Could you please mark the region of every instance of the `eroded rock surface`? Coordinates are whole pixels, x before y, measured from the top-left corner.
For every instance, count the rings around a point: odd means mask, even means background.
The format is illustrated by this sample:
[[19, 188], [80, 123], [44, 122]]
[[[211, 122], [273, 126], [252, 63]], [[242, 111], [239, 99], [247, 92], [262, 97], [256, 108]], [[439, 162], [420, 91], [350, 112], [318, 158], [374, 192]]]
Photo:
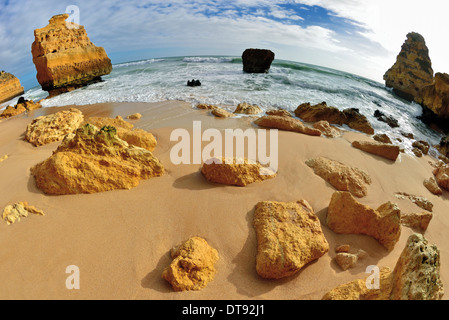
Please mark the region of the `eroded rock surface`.
[[400, 147], [395, 145], [373, 141], [353, 141], [352, 146], [363, 151], [385, 158], [394, 161], [396, 161], [400, 153]]
[[254, 121], [254, 123], [262, 127], [291, 131], [313, 136], [321, 136], [321, 131], [317, 129], [310, 128], [306, 126], [299, 120], [292, 117], [277, 116], [273, 116], [269, 115], [270, 116], [264, 116]]
[[329, 249], [329, 245], [322, 231], [321, 225], [311, 206], [304, 200], [296, 202], [286, 203], [269, 201], [259, 202], [256, 206], [253, 223], [257, 236], [257, 245], [256, 268], [258, 274], [262, 277], [268, 279], [278, 279], [290, 276], [296, 273], [308, 263], [318, 259], [326, 253]]
[[17, 96], [21, 95], [24, 93], [24, 89], [20, 82], [18, 78], [17, 78], [13, 75], [4, 71], [0, 71], [0, 103], [11, 100], [12, 99]]
[[21, 218], [28, 217], [29, 214], [34, 214], [43, 216], [45, 215], [43, 211], [38, 209], [33, 206], [30, 205], [26, 202], [19, 202], [12, 205], [8, 205], [4, 210], [2, 215], [2, 219], [7, 222], [8, 226], [9, 225], [21, 220]]

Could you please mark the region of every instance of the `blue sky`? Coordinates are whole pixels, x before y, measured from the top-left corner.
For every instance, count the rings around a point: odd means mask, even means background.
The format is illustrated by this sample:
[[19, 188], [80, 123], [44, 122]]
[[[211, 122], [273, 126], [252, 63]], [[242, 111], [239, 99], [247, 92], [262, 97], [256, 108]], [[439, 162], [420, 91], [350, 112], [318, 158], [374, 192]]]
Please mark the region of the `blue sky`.
[[79, 7], [79, 23], [84, 25], [92, 42], [96, 45], [104, 47], [113, 63], [160, 57], [187, 55], [225, 55], [240, 56], [245, 49], [251, 47], [272, 49], [276, 54], [276, 58], [321, 65], [353, 73], [382, 82], [382, 76], [393, 63], [408, 32], [413, 31], [421, 33], [426, 38], [435, 72], [449, 72], [449, 61], [446, 57], [448, 47], [443, 25], [446, 12], [445, 0], [332, 0], [190, 0], [186, 1], [174, 0], [82, 0], [78, 1], [42, 0], [0, 0], [0, 68], [16, 75], [27, 88], [37, 85], [31, 53], [31, 45], [34, 40], [34, 29], [45, 27], [53, 15], [66, 12], [70, 5]]

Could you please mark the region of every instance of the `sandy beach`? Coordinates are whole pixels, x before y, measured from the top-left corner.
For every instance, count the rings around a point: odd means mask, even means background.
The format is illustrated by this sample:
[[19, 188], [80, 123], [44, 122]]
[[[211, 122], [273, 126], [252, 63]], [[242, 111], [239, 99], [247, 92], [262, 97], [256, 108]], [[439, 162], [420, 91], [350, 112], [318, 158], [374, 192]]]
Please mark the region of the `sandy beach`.
[[[408, 200], [395, 198], [395, 193], [402, 192], [424, 197], [433, 203], [433, 219], [424, 235], [430, 244], [436, 244], [441, 254], [441, 277], [445, 288], [449, 285], [449, 245], [447, 235], [449, 224], [447, 191], [441, 196], [432, 195], [423, 185], [423, 181], [431, 177], [433, 157], [418, 158], [403, 152], [395, 163], [353, 148], [350, 143], [355, 140], [372, 140], [369, 135], [347, 131], [339, 138], [314, 137], [292, 132], [279, 131], [279, 169], [276, 178], [242, 187], [225, 186], [208, 182], [200, 172], [201, 165], [173, 165], [170, 159], [170, 150], [176, 142], [170, 142], [170, 133], [177, 128], [192, 130], [192, 121], [201, 121], [203, 129], [250, 128], [253, 117], [219, 119], [182, 101], [168, 101], [159, 103], [122, 103], [76, 106], [85, 116], [124, 117], [137, 112], [142, 114], [141, 120], [129, 120], [135, 127], [151, 132], [159, 142], [153, 154], [164, 164], [166, 172], [163, 176], [142, 181], [138, 187], [130, 190], [118, 190], [94, 194], [55, 196], [46, 195], [36, 187], [30, 168], [48, 158], [60, 143], [36, 147], [24, 140], [25, 129], [34, 118], [70, 108], [45, 108], [3, 120], [0, 124], [0, 157], [8, 155], [7, 159], [0, 163], [0, 209], [19, 201], [26, 201], [45, 212], [45, 216], [31, 215], [10, 226], [0, 220], [0, 299], [136, 299], [167, 300], [187, 299], [200, 300], [265, 300], [319, 300], [330, 290], [349, 281], [367, 277], [366, 268], [369, 264], [393, 269], [413, 229], [402, 227], [401, 238], [390, 253], [372, 237], [360, 235], [338, 235], [326, 226], [327, 208], [335, 188], [315, 174], [304, 162], [310, 159], [323, 156], [363, 170], [371, 176], [373, 182], [368, 188], [368, 195], [358, 201], [373, 208], [389, 201], [397, 203], [402, 212], [411, 213], [424, 211]], [[255, 260], [257, 249], [256, 233], [252, 225], [255, 204], [266, 200], [287, 202], [307, 199], [319, 218], [330, 249], [323, 257], [303, 268], [297, 275], [281, 280], [264, 280], [256, 273]], [[193, 236], [203, 237], [219, 254], [215, 279], [200, 291], [175, 292], [161, 276], [162, 272], [171, 262], [170, 249]], [[350, 244], [352, 248], [365, 250], [369, 254], [352, 269], [343, 272], [334, 260], [336, 245]], [[80, 268], [80, 290], [67, 290], [66, 285], [66, 268], [72, 264]]]

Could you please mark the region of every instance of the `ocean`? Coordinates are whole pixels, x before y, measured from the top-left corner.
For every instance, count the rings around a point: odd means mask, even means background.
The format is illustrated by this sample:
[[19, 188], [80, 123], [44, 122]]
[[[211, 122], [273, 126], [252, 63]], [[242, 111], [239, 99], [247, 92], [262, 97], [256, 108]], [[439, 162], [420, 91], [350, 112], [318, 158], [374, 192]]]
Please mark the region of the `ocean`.
[[[417, 118], [422, 112], [421, 106], [400, 99], [381, 83], [352, 74], [323, 67], [292, 61], [274, 60], [268, 74], [248, 74], [243, 72], [241, 57], [217, 56], [198, 57], [176, 57], [152, 59], [115, 64], [111, 73], [102, 77], [104, 81], [43, 101], [42, 105], [46, 107], [114, 102], [156, 102], [168, 100], [182, 100], [191, 103], [193, 107], [200, 103], [214, 104], [222, 106], [232, 112], [241, 101], [259, 105], [263, 109], [282, 108], [293, 111], [301, 104], [307, 102], [315, 104], [325, 101], [328, 105], [336, 107], [341, 110], [348, 108], [356, 108], [368, 118], [377, 133], [386, 133], [392, 138], [400, 138], [405, 149], [410, 153], [412, 141], [403, 137], [400, 132], [412, 133], [416, 140], [426, 140], [432, 145], [440, 143], [442, 135], [431, 129]], [[385, 123], [377, 120], [374, 116], [376, 109], [396, 119], [400, 128], [392, 128]], [[23, 97], [36, 101], [46, 97], [48, 92], [43, 92], [39, 86], [26, 91]], [[187, 80], [200, 80], [202, 85], [198, 87], [187, 87]], [[14, 99], [8, 103], [14, 104]]]

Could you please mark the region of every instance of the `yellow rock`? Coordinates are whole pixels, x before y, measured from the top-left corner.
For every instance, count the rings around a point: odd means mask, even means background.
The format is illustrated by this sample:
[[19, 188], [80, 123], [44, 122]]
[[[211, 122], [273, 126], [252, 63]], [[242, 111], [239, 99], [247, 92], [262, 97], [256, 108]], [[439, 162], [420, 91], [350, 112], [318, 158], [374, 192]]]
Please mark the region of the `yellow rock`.
[[179, 291], [200, 290], [207, 286], [207, 284], [213, 280], [216, 273], [215, 265], [219, 258], [218, 251], [210, 246], [205, 239], [198, 237], [193, 237], [185, 242], [180, 246], [171, 250], [172, 262], [162, 273], [162, 278], [169, 282], [175, 291]]
[[94, 81], [99, 81], [101, 76], [108, 74], [112, 71], [112, 66], [111, 61], [106, 54], [104, 48], [95, 46], [89, 39], [83, 26], [64, 21], [70, 16], [67, 14], [61, 14], [53, 17], [49, 20], [49, 24], [45, 27], [34, 31], [35, 40], [32, 45], [32, 53], [33, 59], [37, 72], [37, 80], [41, 85], [43, 90], [49, 91], [51, 96], [60, 93], [75, 89]]
[[25, 136], [26, 140], [36, 146], [39, 146], [58, 141], [60, 141], [68, 134], [72, 133], [79, 128], [83, 121], [84, 117], [81, 111], [72, 107], [70, 110], [58, 112], [54, 114], [39, 117], [33, 120], [27, 127]]
[[29, 100], [22, 103], [19, 103], [14, 106], [8, 106], [3, 112], [0, 116], [0, 120], [2, 118], [8, 118], [25, 112], [30, 111], [41, 108], [42, 107], [40, 103], [39, 102], [35, 103], [34, 101], [30, 100]]
[[314, 170], [315, 174], [321, 177], [328, 182], [338, 190], [341, 191], [348, 191], [355, 196], [360, 198], [367, 195], [367, 186], [372, 183], [370, 176], [366, 173], [358, 168], [350, 167], [339, 162], [321, 157], [306, 161], [307, 165]]
[[262, 110], [259, 106], [255, 105], [251, 105], [245, 102], [246, 103], [241, 103], [239, 104], [234, 112], [234, 113], [239, 114], [248, 114], [253, 115], [258, 114], [262, 112]]
[[288, 203], [266, 201], [257, 203], [255, 211], [253, 224], [257, 235], [257, 245], [256, 268], [257, 273], [262, 277], [268, 279], [278, 279], [290, 276], [296, 273], [307, 264], [318, 259], [326, 253], [329, 249], [329, 245], [322, 231], [321, 225], [311, 206], [304, 200]]
[[104, 127], [100, 130], [93, 125], [87, 124], [77, 130], [75, 134], [67, 135], [61, 144], [51, 157], [31, 169], [31, 173], [35, 177], [37, 186], [47, 194], [56, 195], [103, 192], [118, 189], [130, 189], [137, 186], [141, 180], [163, 175], [164, 167], [150, 151], [127, 143], [119, 138], [115, 127]]
[[8, 160], [8, 155], [6, 155], [0, 158], [0, 163], [6, 160], [7, 158]]
[[376, 210], [370, 208], [356, 201], [354, 197], [348, 192], [339, 192], [334, 193], [328, 208], [327, 224], [330, 229], [339, 234], [359, 234], [368, 235], [372, 237], [390, 251], [392, 250], [399, 239], [401, 232], [401, 226], [400, 211], [395, 204], [389, 202], [382, 205]]
[[352, 146], [363, 151], [385, 158], [394, 161], [396, 161], [399, 155], [400, 151], [399, 146], [394, 145], [386, 143], [383, 143], [375, 141], [353, 141]]
[[24, 93], [24, 89], [20, 82], [16, 77], [9, 73], [2, 71], [0, 73], [0, 103], [13, 99], [15, 97]]
[[27, 202], [19, 202], [12, 205], [7, 206], [4, 210], [3, 212], [2, 219], [6, 221], [8, 225], [9, 225], [21, 220], [21, 218], [26, 217], [30, 214], [35, 214], [43, 216], [45, 215], [43, 211], [37, 209], [33, 206], [29, 206]]
[[127, 118], [131, 120], [138, 120], [142, 118], [142, 115], [139, 113], [134, 113], [136, 114], [129, 115]]
[[207, 180], [216, 183], [228, 185], [244, 186], [276, 177], [276, 173], [270, 169], [262, 166], [258, 163], [247, 159], [239, 158], [225, 158], [219, 159], [213, 158], [215, 159], [210, 159], [203, 164], [201, 171]]
[[321, 131], [317, 129], [307, 127], [299, 120], [292, 117], [267, 115], [269, 116], [264, 116], [254, 121], [254, 123], [262, 127], [291, 131], [313, 136], [321, 136]]

